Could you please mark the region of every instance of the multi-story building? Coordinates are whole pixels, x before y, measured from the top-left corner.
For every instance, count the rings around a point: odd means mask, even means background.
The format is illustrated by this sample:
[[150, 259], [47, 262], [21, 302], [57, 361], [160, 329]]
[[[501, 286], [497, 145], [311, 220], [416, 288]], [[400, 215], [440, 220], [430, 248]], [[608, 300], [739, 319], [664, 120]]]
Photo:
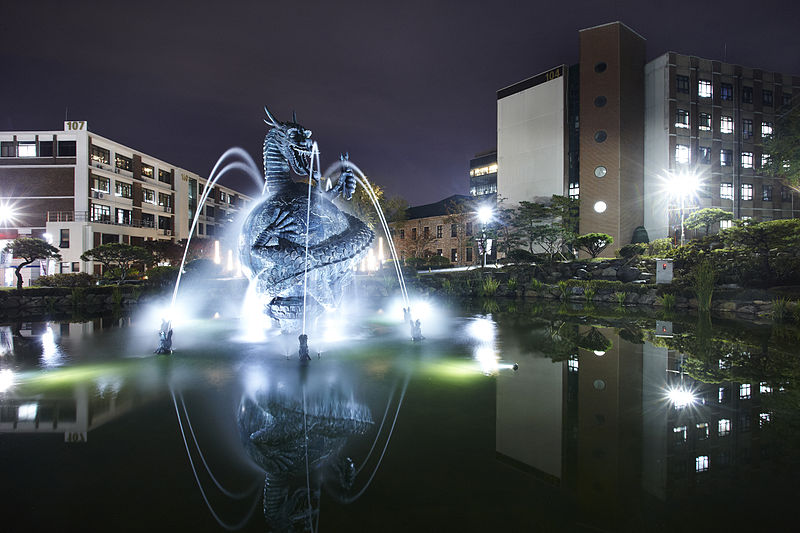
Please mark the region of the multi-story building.
[[[5, 240], [26, 236], [45, 238], [60, 249], [62, 262], [54, 267], [55, 272], [99, 272], [100, 265], [80, 260], [81, 253], [101, 244], [118, 242], [139, 245], [146, 240], [166, 239], [176, 241], [187, 238], [199, 199], [207, 180], [195, 173], [123, 145], [89, 131], [85, 121], [66, 121], [63, 130], [0, 132], [0, 198], [5, 214], [0, 232]], [[231, 188], [215, 185], [198, 220], [196, 237], [218, 239], [227, 223], [250, 199]], [[26, 281], [36, 278], [47, 267], [36, 264], [25, 270]], [[12, 268], [5, 268], [4, 285], [14, 284]]]
[[774, 178], [764, 176], [759, 169], [769, 157], [762, 143], [772, 133], [777, 117], [800, 94], [800, 77], [748, 68], [669, 52], [646, 63], [645, 39], [619, 21], [579, 31], [579, 63], [568, 67], [563, 64], [497, 92], [498, 110], [497, 194], [512, 205], [522, 201], [541, 201], [555, 194], [580, 198], [580, 233], [603, 232], [614, 236], [614, 245], [605, 249], [606, 256], [632, 240], [635, 230], [643, 225], [651, 239], [675, 235], [680, 226], [681, 200], [673, 185], [686, 173], [696, 176], [700, 186], [697, 194], [684, 199], [684, 214], [701, 207], [719, 207], [731, 211], [735, 218], [766, 220], [799, 216], [800, 206], [797, 195]]
[[494, 149], [489, 151], [476, 154], [474, 158], [470, 161], [470, 196], [483, 196], [497, 193], [497, 151]]
[[464, 266], [479, 263], [481, 258], [478, 249], [478, 241], [481, 234], [481, 225], [476, 214], [479, 200], [470, 196], [454, 195], [437, 202], [408, 208], [406, 212], [406, 220], [390, 223], [393, 239], [401, 260], [416, 257], [422, 258], [437, 255], [448, 258], [454, 266]]

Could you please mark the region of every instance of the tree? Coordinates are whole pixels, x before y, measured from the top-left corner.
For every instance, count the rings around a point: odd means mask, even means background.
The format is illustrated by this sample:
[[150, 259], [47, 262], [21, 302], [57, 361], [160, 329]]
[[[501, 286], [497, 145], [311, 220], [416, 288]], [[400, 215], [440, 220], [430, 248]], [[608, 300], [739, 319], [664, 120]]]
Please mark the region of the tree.
[[[143, 247], [151, 252], [155, 258], [154, 261], [158, 263], [167, 262], [174, 266], [179, 265], [182, 259], [186, 240], [181, 241], [182, 244], [176, 243], [170, 240], [162, 240], [153, 240], [145, 241]], [[199, 240], [203, 239], [193, 239], [193, 241]]]
[[789, 111], [779, 116], [775, 124], [773, 135], [764, 142], [764, 153], [769, 154], [768, 163], [763, 166], [770, 174], [784, 178], [788, 185], [796, 190], [800, 190], [800, 106], [794, 105]]
[[142, 247], [119, 243], [110, 243], [98, 246], [87, 251], [81, 255], [81, 259], [85, 261], [92, 261], [102, 263], [106, 269], [117, 269], [117, 284], [121, 283], [128, 275], [132, 267], [136, 264], [152, 264], [154, 260], [153, 253]]
[[383, 197], [383, 201], [381, 204], [387, 222], [398, 222], [405, 221], [407, 217], [408, 202], [403, 198], [399, 196], [393, 196], [388, 198]]
[[732, 213], [719, 208], [704, 208], [693, 212], [688, 216], [685, 222], [685, 227], [689, 229], [698, 229], [704, 226], [705, 230], [705, 235], [708, 235], [711, 225], [719, 223], [720, 221], [733, 219], [733, 215]]
[[604, 233], [588, 233], [577, 237], [576, 236], [574, 243], [577, 248], [585, 251], [590, 254], [592, 258], [596, 258], [607, 246], [613, 244], [614, 240], [612, 236]]
[[476, 217], [473, 204], [462, 201], [450, 201], [446, 207], [447, 215], [444, 220], [446, 224], [451, 225], [456, 224], [456, 238], [458, 254], [463, 253], [464, 248], [473, 238], [475, 228], [469, 235], [467, 231], [467, 223], [473, 223]]
[[512, 222], [516, 238], [522, 243], [526, 244], [530, 252], [534, 254], [534, 248], [538, 247], [542, 249], [549, 255], [551, 260], [558, 254], [565, 245], [571, 244], [574, 239], [577, 225], [577, 201], [561, 196], [553, 195], [548, 203], [542, 203], [522, 201], [517, 208], [512, 216]]
[[18, 238], [7, 244], [3, 251], [6, 253], [11, 253], [13, 257], [17, 257], [22, 259], [21, 263], [15, 267], [15, 274], [17, 278], [17, 290], [22, 290], [23, 284], [21, 269], [37, 260], [60, 260], [61, 256], [58, 249], [41, 239], [35, 238]]

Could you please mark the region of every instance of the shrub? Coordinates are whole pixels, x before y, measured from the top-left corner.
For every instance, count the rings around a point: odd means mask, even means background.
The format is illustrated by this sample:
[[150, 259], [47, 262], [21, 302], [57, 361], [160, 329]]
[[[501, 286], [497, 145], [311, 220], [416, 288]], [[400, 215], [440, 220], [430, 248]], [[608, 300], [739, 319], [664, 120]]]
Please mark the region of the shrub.
[[87, 287], [93, 285], [95, 282], [95, 277], [90, 274], [83, 272], [79, 273], [73, 273], [57, 274], [42, 276], [33, 281], [33, 284], [37, 286], [52, 287]]
[[715, 277], [714, 267], [710, 261], [706, 259], [697, 267], [692, 277], [694, 288], [698, 303], [698, 309], [701, 311], [709, 311], [711, 307], [711, 302], [714, 289]]
[[507, 287], [510, 292], [515, 292], [517, 287], [517, 280], [513, 278], [509, 278], [507, 281]]
[[632, 243], [621, 247], [617, 252], [618, 257], [627, 259], [632, 258], [636, 256], [641, 255], [646, 251], [647, 245], [643, 243]]
[[668, 254], [672, 251], [674, 247], [671, 239], [667, 238], [663, 238], [659, 239], [656, 239], [649, 243], [647, 249], [647, 254], [651, 256], [664, 256]]
[[584, 295], [586, 302], [587, 303], [591, 303], [595, 295], [596, 291], [593, 287], [589, 286], [588, 286], [584, 288]]
[[481, 288], [481, 296], [494, 296], [500, 284], [500, 282], [491, 277], [486, 277], [483, 281]]
[[535, 255], [529, 251], [524, 249], [515, 249], [508, 252], [507, 257], [509, 261], [521, 263], [529, 263], [535, 261]]
[[557, 285], [560, 292], [560, 296], [562, 300], [566, 300], [568, 295], [569, 288], [569, 284], [566, 281], [562, 280], [558, 281]]
[[160, 287], [168, 287], [174, 285], [177, 279], [179, 268], [170, 266], [158, 266], [147, 271], [147, 283], [150, 285]]
[[675, 295], [670, 293], [666, 293], [657, 299], [661, 305], [665, 310], [670, 311], [674, 309], [676, 301]]
[[451, 261], [447, 258], [443, 256], [438, 255], [434, 255], [429, 258], [427, 262], [427, 266], [434, 268], [447, 268], [451, 266]]
[[772, 317], [774, 321], [778, 322], [782, 322], [787, 315], [788, 307], [788, 300], [785, 298], [778, 298], [773, 300], [772, 313]]
[[623, 306], [627, 297], [627, 292], [619, 291], [614, 293], [614, 296], [619, 306]]
[[535, 277], [531, 279], [531, 290], [537, 293], [541, 291], [543, 287], [543, 286], [542, 282], [537, 279]]
[[442, 282], [442, 289], [447, 295], [453, 294], [454, 290], [453, 284], [452, 283], [450, 279], [445, 278]]

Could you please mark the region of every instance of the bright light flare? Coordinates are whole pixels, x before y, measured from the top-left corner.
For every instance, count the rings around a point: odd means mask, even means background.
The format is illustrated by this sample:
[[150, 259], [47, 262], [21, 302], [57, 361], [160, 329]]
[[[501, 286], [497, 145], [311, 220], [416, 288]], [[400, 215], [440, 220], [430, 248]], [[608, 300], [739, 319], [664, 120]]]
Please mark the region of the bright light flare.
[[52, 367], [59, 366], [62, 362], [61, 352], [55, 341], [55, 336], [52, 327], [48, 325], [45, 331], [41, 336], [41, 339], [43, 351], [42, 355], [43, 359], [43, 366], [48, 367]]
[[700, 188], [700, 182], [699, 178], [695, 173], [689, 172], [683, 172], [679, 173], [668, 173], [664, 181], [664, 191], [676, 198], [683, 198], [687, 199], [696, 196]]
[[18, 211], [13, 203], [6, 200], [0, 200], [0, 224], [13, 224], [16, 220], [17, 215], [18, 217]]
[[479, 345], [474, 352], [474, 357], [479, 365], [481, 373], [485, 375], [492, 375], [497, 373], [499, 369], [499, 357], [493, 347], [489, 345]]
[[9, 369], [0, 370], [0, 393], [4, 393], [8, 391], [13, 387], [15, 379], [14, 372]]
[[479, 221], [483, 224], [487, 223], [492, 220], [493, 214], [493, 209], [489, 206], [482, 206], [478, 209], [477, 213]]
[[480, 343], [489, 344], [493, 344], [496, 337], [496, 324], [492, 319], [484, 317], [476, 317], [469, 322], [466, 329], [469, 336], [474, 340]]
[[697, 399], [693, 392], [683, 387], [672, 387], [667, 390], [667, 397], [670, 403], [677, 409], [681, 409], [692, 405], [696, 403]]

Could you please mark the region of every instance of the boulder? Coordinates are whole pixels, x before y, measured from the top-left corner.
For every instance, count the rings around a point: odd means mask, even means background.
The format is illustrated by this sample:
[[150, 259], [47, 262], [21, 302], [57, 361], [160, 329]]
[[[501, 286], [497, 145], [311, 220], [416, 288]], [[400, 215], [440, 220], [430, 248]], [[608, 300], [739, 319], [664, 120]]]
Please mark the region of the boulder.
[[575, 273], [575, 277], [578, 279], [582, 280], [586, 280], [590, 279], [590, 275], [588, 271], [587, 270], [583, 268], [579, 268]]
[[621, 281], [626, 283], [631, 282], [639, 278], [640, 272], [638, 268], [627, 266], [623, 266], [617, 270], [616, 275], [617, 279]]
[[609, 267], [604, 269], [603, 269], [600, 274], [602, 278], [611, 278], [615, 279], [617, 275], [617, 271], [613, 267]]

